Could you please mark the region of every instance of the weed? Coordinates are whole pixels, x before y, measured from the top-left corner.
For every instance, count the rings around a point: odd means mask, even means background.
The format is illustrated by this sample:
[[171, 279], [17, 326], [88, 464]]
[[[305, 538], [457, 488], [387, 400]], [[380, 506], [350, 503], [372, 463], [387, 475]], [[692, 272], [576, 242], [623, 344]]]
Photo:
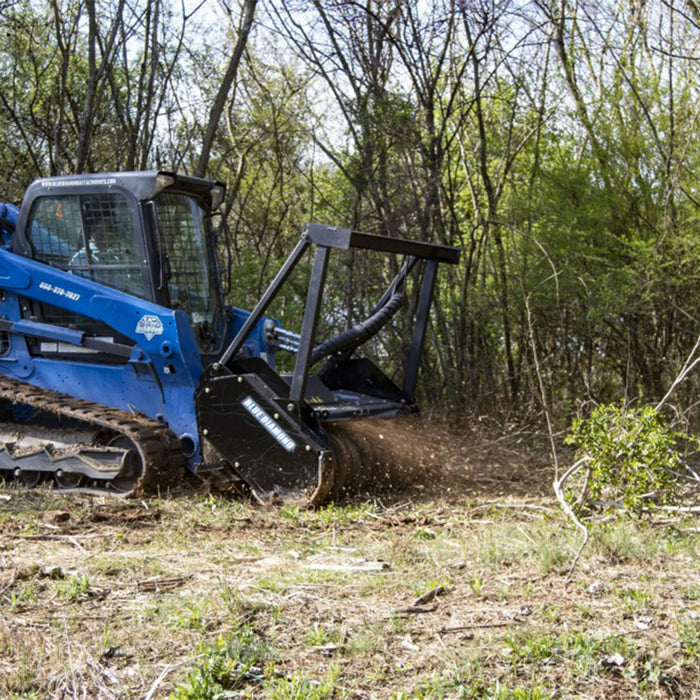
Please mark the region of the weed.
[[304, 511], [299, 506], [291, 505], [285, 505], [279, 509], [280, 520], [289, 522], [295, 525], [302, 525]]
[[452, 583], [452, 579], [448, 576], [441, 579], [429, 579], [425, 584], [414, 586], [414, 592], [417, 597], [421, 596], [428, 592], [438, 588], [448, 588]]
[[3, 594], [3, 602], [7, 603], [10, 612], [15, 613], [23, 610], [37, 602], [37, 587], [35, 583], [31, 581], [21, 581], [7, 592]]
[[535, 558], [542, 572], [546, 574], [559, 571], [566, 568], [570, 565], [571, 555], [570, 550], [566, 544], [561, 542], [559, 537], [551, 537], [542, 539], [539, 545], [535, 550]]
[[625, 610], [628, 614], [632, 614], [646, 610], [649, 606], [651, 602], [651, 594], [647, 591], [643, 591], [630, 587], [618, 590], [618, 596], [622, 602]]
[[651, 537], [647, 537], [644, 531], [622, 520], [611, 523], [602, 523], [591, 526], [591, 549], [596, 553], [603, 555], [610, 563], [617, 564], [626, 563], [636, 559], [648, 558], [658, 553], [658, 542], [654, 540], [653, 533]]
[[549, 634], [538, 635], [532, 634], [525, 634], [521, 635], [507, 635], [504, 639], [505, 644], [509, 648], [516, 658], [530, 662], [537, 662], [550, 659], [558, 651], [557, 638]]
[[240, 625], [247, 622], [251, 622], [258, 614], [271, 611], [273, 621], [276, 622], [281, 612], [281, 608], [272, 606], [268, 602], [247, 599], [236, 589], [232, 588], [230, 584], [223, 580], [220, 583], [220, 596], [226, 610], [235, 624]]
[[368, 629], [363, 629], [357, 631], [350, 635], [344, 644], [343, 651], [345, 658], [368, 658], [375, 655], [384, 653], [385, 647], [384, 639], [380, 630]]
[[595, 614], [592, 608], [588, 604], [582, 603], [578, 603], [574, 605], [575, 609], [579, 611], [583, 619], [590, 620], [595, 619]]
[[295, 586], [320, 585], [347, 585], [352, 582], [351, 577], [347, 572], [321, 569], [303, 569], [287, 568], [275, 576], [269, 575], [257, 579], [257, 587], [274, 593], [278, 593]]
[[315, 510], [311, 510], [290, 505], [283, 506], [278, 512], [281, 520], [300, 526], [321, 528], [342, 526], [363, 521], [374, 509], [371, 503], [365, 502], [357, 504], [339, 505], [332, 503]]
[[418, 544], [403, 536], [395, 533], [390, 533], [388, 540], [388, 546], [389, 550], [386, 555], [387, 559], [395, 566], [402, 567], [404, 566], [413, 567], [423, 564], [425, 560], [425, 555]]
[[503, 543], [494, 539], [490, 539], [480, 546], [478, 551], [482, 565], [486, 567], [503, 564], [511, 559], [512, 554], [508, 550]]
[[93, 591], [89, 576], [86, 574], [80, 574], [80, 575], [72, 577], [61, 585], [58, 589], [60, 597], [69, 602], [81, 602], [90, 599], [93, 595]]
[[215, 642], [200, 647], [196, 665], [188, 674], [185, 682], [178, 686], [169, 697], [173, 700], [211, 700], [228, 696], [228, 691], [239, 689], [251, 683], [261, 683], [264, 678], [264, 669], [273, 663], [273, 652], [250, 625], [243, 625], [234, 632], [226, 636], [220, 635]]
[[555, 625], [560, 623], [562, 614], [562, 607], [557, 604], [549, 604], [542, 607], [542, 612], [543, 618], [547, 619], [551, 623]]
[[684, 657], [691, 661], [700, 661], [700, 621], [690, 619], [677, 622], [677, 627], [681, 651]]
[[682, 589], [681, 594], [682, 599], [686, 602], [700, 601], [700, 585], [692, 585]]
[[285, 576], [281, 575], [279, 577], [263, 576], [257, 579], [256, 583], [256, 587], [263, 591], [268, 591], [272, 593], [279, 593], [285, 590], [289, 585]]
[[512, 689], [498, 681], [494, 684], [485, 687], [482, 683], [456, 679], [447, 679], [438, 676], [434, 676], [427, 682], [412, 692], [400, 691], [390, 696], [390, 700], [446, 700], [457, 697], [466, 700], [547, 700], [554, 697], [551, 689], [538, 685], [528, 688], [517, 687]]
[[573, 663], [572, 669], [575, 675], [583, 675], [591, 670], [599, 667], [604, 658], [614, 654], [619, 654], [624, 658], [630, 658], [634, 652], [634, 647], [622, 637], [613, 636], [598, 638], [578, 633], [569, 633], [558, 635], [547, 633], [541, 634], [526, 631], [513, 635], [508, 635], [503, 639], [513, 655], [516, 662], [536, 663], [547, 662], [554, 658], [566, 659]]
[[391, 696], [392, 700], [436, 700], [445, 700], [456, 697], [469, 697], [473, 688], [470, 682], [460, 675], [458, 676], [435, 673], [426, 680], [420, 683], [416, 689], [410, 692], [404, 691], [400, 691]]
[[468, 577], [467, 582], [472, 592], [475, 596], [480, 597], [482, 592], [483, 584], [483, 580], [478, 574], [473, 574]]
[[[106, 557], [95, 557], [92, 563], [92, 569], [106, 576], [117, 576], [130, 570], [128, 564], [116, 561], [112, 558]], [[130, 566], [133, 570], [133, 565]]]
[[43, 694], [36, 694], [32, 692], [38, 687], [37, 676], [39, 669], [35, 655], [37, 650], [37, 644], [32, 644], [33, 649], [24, 643], [9, 645], [0, 643], [0, 647], [4, 656], [11, 654], [15, 661], [13, 665], [6, 668], [0, 676], [0, 690], [3, 698], [35, 698], [44, 697]]
[[326, 700], [332, 698], [342, 698], [347, 696], [337, 685], [339, 671], [337, 665], [331, 665], [325, 678], [319, 682], [307, 679], [299, 671], [290, 677], [274, 679], [266, 682], [264, 688], [264, 696], [270, 700]]
[[412, 533], [412, 537], [419, 540], [435, 540], [437, 537], [437, 533], [430, 528], [426, 527], [419, 527]]
[[318, 622], [314, 622], [313, 627], [306, 633], [305, 640], [308, 645], [314, 647], [319, 647], [329, 643], [330, 639], [326, 630], [319, 626]]
[[206, 601], [188, 601], [185, 605], [185, 609], [179, 612], [174, 618], [175, 625], [182, 629], [205, 630], [211, 629], [212, 624], [207, 615], [209, 606]]
[[552, 690], [539, 686], [535, 686], [531, 688], [524, 688], [518, 687], [512, 690], [496, 681], [497, 683], [485, 689], [483, 693], [478, 696], [484, 700], [544, 700], [553, 697]]
[[634, 674], [639, 685], [639, 689], [643, 691], [656, 691], [658, 688], [664, 690], [667, 697], [680, 697], [678, 680], [674, 677], [660, 660], [652, 656], [645, 655], [640, 661], [634, 670]]
[[167, 596], [159, 596], [151, 599], [148, 603], [138, 606], [131, 615], [131, 621], [138, 626], [148, 622], [153, 622], [166, 621], [167, 626], [172, 626], [172, 621], [176, 618], [180, 608], [176, 606], [171, 597]]

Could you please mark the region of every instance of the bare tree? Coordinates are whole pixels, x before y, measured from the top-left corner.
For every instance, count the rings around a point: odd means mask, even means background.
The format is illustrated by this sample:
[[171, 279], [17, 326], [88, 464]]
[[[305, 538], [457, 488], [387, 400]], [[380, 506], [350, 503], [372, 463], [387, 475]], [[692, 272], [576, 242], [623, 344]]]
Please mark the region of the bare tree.
[[194, 172], [198, 175], [204, 176], [207, 169], [216, 133], [230, 92], [236, 78], [243, 53], [246, 46], [253, 22], [257, 0], [244, 0], [240, 23], [238, 28], [236, 42], [225, 73], [220, 84], [216, 97], [211, 107], [198, 162]]

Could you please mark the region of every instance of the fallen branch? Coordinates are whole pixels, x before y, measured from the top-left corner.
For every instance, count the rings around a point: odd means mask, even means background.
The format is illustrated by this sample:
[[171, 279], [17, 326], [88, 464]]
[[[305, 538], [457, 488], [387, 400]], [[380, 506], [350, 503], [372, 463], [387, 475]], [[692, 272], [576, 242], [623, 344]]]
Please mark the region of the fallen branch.
[[65, 541], [69, 542], [79, 549], [84, 550], [83, 546], [78, 542], [77, 538], [81, 536], [81, 539], [86, 539], [96, 536], [86, 535], [82, 536], [64, 535], [41, 534], [37, 535], [18, 535], [13, 535], [5, 536], [11, 539], [39, 540], [60, 541]]
[[518, 619], [513, 619], [512, 621], [500, 623], [487, 623], [463, 625], [452, 627], [445, 627], [438, 630], [438, 634], [444, 634], [483, 628], [497, 628], [506, 627], [515, 622], [521, 623], [523, 621]]
[[663, 505], [659, 505], [652, 508], [647, 508], [643, 509], [643, 512], [654, 512], [658, 511], [669, 512], [685, 513], [690, 514], [700, 514], [700, 506], [681, 506]]
[[354, 565], [352, 564], [312, 564], [307, 566], [308, 569], [321, 571], [342, 572], [350, 573], [361, 572], [375, 572], [388, 571], [391, 567], [388, 562], [363, 562]]
[[156, 578], [137, 581], [136, 585], [138, 591], [147, 592], [161, 592], [174, 589], [183, 584], [187, 579], [191, 578], [191, 575], [183, 575], [181, 576]]
[[[547, 512], [551, 512], [552, 508], [540, 504], [524, 503], [485, 502], [470, 507], [470, 511], [477, 511], [492, 508], [527, 510], [528, 509]], [[503, 480], [497, 479], [493, 479], [494, 482]]]
[[700, 362], [700, 357], [694, 357], [700, 346], [700, 335], [699, 335], [694, 346], [687, 358], [681, 370], [673, 382], [665, 395], [657, 404], [655, 408], [658, 412], [663, 406], [679, 384], [682, 383], [695, 366]]
[[558, 500], [562, 508], [568, 517], [573, 521], [577, 528], [583, 532], [584, 538], [575, 556], [564, 583], [568, 583], [572, 575], [576, 565], [589, 539], [589, 533], [588, 529], [578, 518], [573, 510], [567, 502], [563, 493], [564, 482], [592, 459], [590, 456], [586, 455], [569, 468], [561, 478], [553, 483], [553, 487]]
[[436, 611], [439, 606], [435, 604], [433, 605], [425, 605], [411, 606], [397, 611], [397, 613], [419, 614], [424, 613], [428, 613]]
[[441, 586], [437, 586], [422, 595], [414, 601], [412, 607], [416, 607], [423, 606], [428, 603], [434, 600], [437, 596], [441, 595], [446, 592], [445, 587]]
[[11, 628], [15, 625], [40, 629], [51, 629], [51, 625], [47, 623], [30, 620], [23, 619], [13, 615], [8, 621], [7, 625]]

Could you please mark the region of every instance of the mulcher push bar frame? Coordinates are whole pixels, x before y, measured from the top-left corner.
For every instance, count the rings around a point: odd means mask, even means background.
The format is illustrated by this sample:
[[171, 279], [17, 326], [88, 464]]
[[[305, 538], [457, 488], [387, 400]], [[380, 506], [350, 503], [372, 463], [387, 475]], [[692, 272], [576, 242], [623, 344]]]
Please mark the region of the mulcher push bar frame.
[[[453, 264], [459, 263], [460, 249], [447, 246], [374, 235], [312, 223], [307, 225], [299, 242], [260, 299], [231, 343], [221, 357], [220, 363], [225, 365], [238, 354], [251, 331], [262, 318], [271, 303], [308, 248], [313, 244], [316, 248], [309, 284], [296, 362], [292, 379], [289, 400], [297, 404], [304, 398], [311, 362], [311, 358], [323, 295], [330, 249], [348, 250], [352, 248], [371, 250], [408, 256], [406, 269], [410, 270], [418, 259], [426, 260], [412, 339], [402, 389], [408, 396], [413, 397], [434, 288], [438, 262]], [[395, 286], [396, 278], [389, 289]], [[402, 270], [397, 277], [406, 273]]]

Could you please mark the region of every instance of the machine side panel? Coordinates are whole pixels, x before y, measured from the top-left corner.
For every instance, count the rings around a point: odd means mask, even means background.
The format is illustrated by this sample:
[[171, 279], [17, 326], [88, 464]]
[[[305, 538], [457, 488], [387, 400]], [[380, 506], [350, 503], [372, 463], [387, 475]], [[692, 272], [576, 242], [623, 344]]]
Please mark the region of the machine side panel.
[[33, 385], [65, 392], [71, 395], [122, 409], [135, 409], [154, 419], [166, 422], [179, 437], [186, 438], [192, 461], [200, 459], [198, 433], [194, 405], [194, 392], [202, 370], [199, 349], [185, 312], [168, 309], [90, 281], [0, 249], [0, 289], [4, 290], [0, 303], [0, 315], [10, 321], [22, 321], [21, 298], [34, 299], [102, 322], [136, 343], [127, 363], [114, 366], [76, 361], [34, 357], [29, 352], [25, 338], [21, 333], [10, 333], [7, 351], [0, 358], [0, 372], [19, 378]]

